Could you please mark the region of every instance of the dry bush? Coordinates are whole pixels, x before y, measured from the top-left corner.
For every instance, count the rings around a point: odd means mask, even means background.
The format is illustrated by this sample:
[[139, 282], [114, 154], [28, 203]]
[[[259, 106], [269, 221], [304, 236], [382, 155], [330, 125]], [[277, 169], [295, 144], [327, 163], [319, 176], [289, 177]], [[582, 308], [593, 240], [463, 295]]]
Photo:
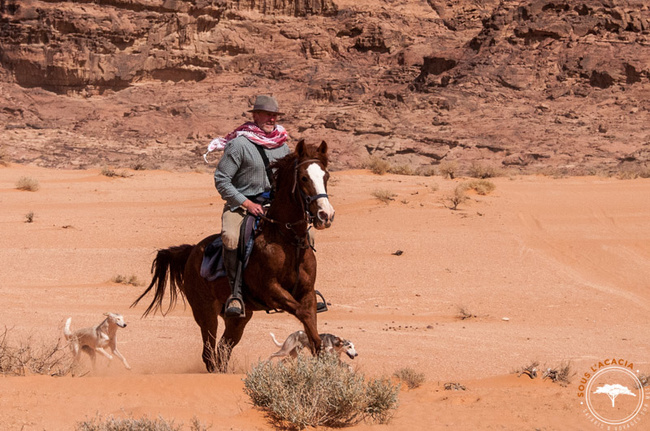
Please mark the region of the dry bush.
[[[76, 423], [75, 431], [181, 431], [183, 428], [183, 424], [176, 425], [173, 420], [168, 421], [160, 417], [157, 419], [152, 420], [145, 417], [138, 419], [129, 418], [127, 419], [119, 419], [111, 417], [104, 419], [98, 416], [94, 419]], [[208, 429], [195, 417], [193, 417], [190, 429], [192, 431], [203, 431]]]
[[548, 379], [565, 387], [570, 383], [570, 379], [573, 374], [571, 368], [570, 362], [562, 362], [559, 366], [553, 367], [547, 367], [543, 374], [543, 379]]
[[444, 161], [439, 164], [438, 170], [441, 176], [451, 178], [449, 179], [454, 179], [457, 175], [459, 168], [458, 163], [454, 161]]
[[382, 175], [388, 172], [390, 168], [390, 164], [388, 161], [381, 159], [377, 157], [371, 157], [366, 164], [367, 169], [368, 169], [375, 174]]
[[459, 184], [454, 190], [453, 194], [446, 196], [443, 203], [446, 207], [453, 210], [457, 210], [458, 206], [459, 205], [469, 199], [465, 193], [466, 189], [463, 184]]
[[4, 148], [0, 148], [0, 166], [8, 166], [9, 164], [9, 158], [5, 149]]
[[514, 373], [518, 375], [519, 377], [524, 374], [528, 376], [532, 379], [536, 378], [538, 374], [539, 361], [532, 361], [529, 365], [521, 367], [515, 370]]
[[460, 183], [462, 184], [458, 186], [461, 187], [466, 191], [469, 190], [474, 190], [477, 194], [482, 195], [486, 195], [492, 192], [496, 187], [496, 185], [490, 181], [482, 179], [480, 180], [474, 180], [466, 182]]
[[303, 429], [309, 426], [320, 426], [337, 427], [350, 426], [367, 419], [386, 424], [392, 415], [393, 410], [397, 408], [399, 385], [393, 385], [388, 378], [366, 380], [364, 376], [340, 365], [338, 356], [325, 354], [317, 358], [300, 355], [293, 361], [286, 363], [281, 361], [274, 363], [270, 361], [260, 362], [248, 372], [245, 381], [245, 391], [255, 406], [262, 408], [277, 425], [292, 429]]
[[25, 222], [28, 223], [32, 223], [34, 220], [34, 213], [32, 210], [25, 215]]
[[118, 274], [111, 279], [111, 282], [119, 284], [126, 284], [134, 286], [138, 286], [142, 285], [138, 279], [136, 275], [132, 275], [128, 277]]
[[433, 166], [420, 166], [416, 171], [416, 175], [423, 176], [427, 177], [436, 175], [436, 168]]
[[417, 372], [411, 368], [406, 367], [395, 371], [393, 375], [406, 384], [409, 389], [413, 389], [419, 387], [424, 383], [425, 379], [424, 373]]
[[382, 202], [387, 203], [391, 201], [395, 200], [395, 197], [398, 195], [394, 193], [387, 190], [375, 190], [372, 194], [373, 196]]
[[389, 169], [389, 173], [394, 174], [402, 175], [406, 175], [410, 176], [415, 175], [415, 172], [411, 166], [406, 164], [401, 164], [403, 165], [399, 165], [391, 166]]
[[639, 166], [624, 166], [616, 172], [616, 177], [619, 179], [625, 180], [641, 178], [650, 178], [650, 168]]
[[463, 385], [457, 382], [448, 382], [443, 385], [445, 390], [465, 391], [467, 388]]
[[502, 171], [498, 167], [484, 164], [476, 162], [473, 162], [470, 167], [467, 174], [471, 177], [482, 179], [497, 177], [502, 175]]
[[39, 182], [35, 179], [28, 177], [22, 177], [17, 181], [16, 186], [17, 190], [29, 191], [37, 191], [40, 187]]
[[457, 306], [458, 312], [458, 318], [461, 320], [465, 320], [478, 317], [477, 316], [477, 315], [470, 312], [466, 307], [462, 306]]
[[8, 341], [8, 330], [5, 326], [4, 332], [0, 336], [0, 374], [14, 376], [22, 376], [34, 374], [57, 376], [62, 376], [70, 374], [73, 368], [72, 357], [69, 351], [59, 338], [53, 343], [37, 345], [32, 341], [31, 337], [26, 339], [17, 346], [10, 345]]
[[103, 167], [101, 171], [101, 175], [108, 177], [116, 177], [127, 178], [131, 176], [133, 176], [132, 175], [125, 171], [116, 171], [108, 167]]

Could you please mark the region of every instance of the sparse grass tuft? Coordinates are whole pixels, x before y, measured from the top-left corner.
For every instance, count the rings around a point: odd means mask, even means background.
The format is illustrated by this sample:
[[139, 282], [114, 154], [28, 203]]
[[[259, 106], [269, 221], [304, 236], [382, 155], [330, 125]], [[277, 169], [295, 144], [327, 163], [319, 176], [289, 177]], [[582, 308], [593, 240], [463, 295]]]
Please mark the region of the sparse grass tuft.
[[466, 182], [461, 183], [460, 187], [464, 188], [464, 190], [474, 190], [477, 194], [482, 195], [486, 195], [492, 192], [496, 187], [496, 185], [490, 181], [482, 179], [480, 180], [474, 180]]
[[543, 374], [543, 379], [549, 379], [555, 383], [557, 383], [564, 387], [566, 387], [570, 382], [570, 378], [572, 374], [571, 366], [569, 362], [562, 362], [559, 366], [555, 367], [547, 367]]
[[457, 306], [458, 312], [458, 318], [461, 320], [465, 320], [478, 317], [477, 316], [477, 315], [470, 312], [466, 307], [462, 306]]
[[466, 389], [467, 388], [463, 385], [459, 383], [455, 382], [448, 382], [444, 384], [444, 389], [447, 390], [453, 390], [458, 391], [460, 390], [465, 391]]
[[8, 341], [8, 330], [5, 326], [4, 332], [0, 336], [0, 374], [7, 376], [23, 376], [33, 374], [56, 376], [64, 376], [70, 374], [73, 368], [72, 357], [60, 338], [54, 343], [36, 345], [30, 337], [17, 346], [10, 345]]
[[318, 426], [337, 427], [350, 426], [367, 419], [382, 423], [387, 423], [398, 403], [399, 385], [393, 385], [388, 378], [366, 380], [364, 376], [340, 365], [338, 356], [325, 354], [317, 358], [301, 355], [291, 363], [263, 361], [249, 371], [244, 381], [245, 391], [255, 405], [267, 411], [272, 420], [279, 426], [291, 429], [301, 429]]
[[394, 376], [405, 383], [409, 389], [413, 389], [419, 387], [424, 383], [425, 379], [424, 373], [417, 372], [411, 368], [402, 368], [394, 372]]
[[416, 175], [423, 176], [427, 177], [436, 175], [436, 170], [434, 166], [422, 166], [417, 169], [416, 174]]
[[502, 175], [502, 171], [498, 167], [489, 165], [485, 165], [477, 162], [473, 162], [470, 167], [467, 174], [471, 177], [482, 179], [497, 177]]
[[137, 277], [138, 276], [132, 275], [128, 277], [118, 274], [111, 279], [111, 282], [119, 284], [126, 284], [134, 286], [140, 286], [141, 284]]
[[460, 184], [454, 190], [453, 194], [446, 196], [443, 203], [446, 207], [452, 210], [457, 210], [458, 206], [459, 205], [469, 199], [465, 192], [466, 190], [464, 184]]
[[454, 161], [444, 161], [439, 164], [438, 170], [441, 176], [451, 178], [449, 179], [454, 179], [457, 175], [459, 168], [458, 163]]
[[8, 166], [9, 164], [9, 158], [5, 149], [4, 148], [0, 148], [0, 166]]
[[382, 202], [387, 203], [394, 200], [397, 196], [398, 195], [394, 193], [387, 190], [375, 190], [372, 194], [373, 196]]
[[25, 223], [32, 223], [34, 220], [34, 213], [32, 210], [25, 215]]
[[375, 174], [379, 175], [383, 175], [388, 172], [390, 168], [390, 164], [388, 161], [381, 159], [377, 157], [371, 157], [368, 161], [366, 165], [367, 169], [368, 169]]
[[17, 181], [16, 186], [17, 190], [29, 191], [33, 191], [31, 192], [37, 191], [40, 187], [39, 182], [35, 179], [28, 177], [22, 177]]
[[101, 171], [101, 175], [108, 177], [116, 177], [127, 178], [131, 176], [133, 176], [132, 175], [125, 171], [116, 171], [108, 167], [103, 167]]
[[[182, 423], [176, 425], [173, 420], [168, 421], [161, 417], [153, 420], [143, 417], [139, 419], [127, 418], [129, 419], [118, 419], [111, 416], [104, 420], [99, 416], [94, 419], [76, 423], [75, 431], [180, 431], [184, 428]], [[194, 416], [190, 428], [191, 431], [204, 431], [209, 429], [204, 425]]]
[[531, 379], [533, 379], [537, 377], [538, 373], [539, 362], [538, 361], [534, 361], [529, 364], [529, 365], [522, 367], [519, 368], [514, 371], [515, 374], [518, 374], [519, 377], [524, 374], [528, 375]]
[[411, 166], [406, 164], [401, 164], [403, 165], [398, 165], [392, 166], [389, 168], [389, 172], [393, 174], [404, 175], [406, 175], [411, 176], [416, 174], [412, 167]]

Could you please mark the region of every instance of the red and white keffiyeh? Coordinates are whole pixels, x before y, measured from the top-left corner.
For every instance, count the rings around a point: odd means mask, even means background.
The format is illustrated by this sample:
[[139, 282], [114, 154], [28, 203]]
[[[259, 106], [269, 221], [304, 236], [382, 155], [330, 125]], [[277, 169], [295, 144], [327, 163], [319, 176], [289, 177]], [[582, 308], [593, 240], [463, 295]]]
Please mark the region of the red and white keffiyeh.
[[219, 137], [212, 140], [209, 145], [207, 151], [203, 156], [207, 163], [207, 155], [212, 151], [225, 149], [228, 142], [237, 137], [243, 136], [255, 143], [269, 149], [277, 148], [283, 145], [288, 138], [288, 134], [282, 125], [276, 125], [274, 129], [271, 133], [267, 133], [253, 122], [247, 122], [233, 131], [223, 137]]

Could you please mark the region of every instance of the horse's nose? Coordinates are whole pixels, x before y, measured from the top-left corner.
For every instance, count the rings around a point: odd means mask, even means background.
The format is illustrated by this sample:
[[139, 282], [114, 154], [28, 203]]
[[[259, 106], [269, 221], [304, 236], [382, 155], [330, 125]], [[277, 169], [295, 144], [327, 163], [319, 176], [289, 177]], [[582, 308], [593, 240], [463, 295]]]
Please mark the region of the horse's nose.
[[318, 212], [318, 216], [319, 220], [326, 224], [330, 224], [333, 220], [334, 216], [334, 212], [331, 213], [331, 214], [324, 210], [319, 210]]

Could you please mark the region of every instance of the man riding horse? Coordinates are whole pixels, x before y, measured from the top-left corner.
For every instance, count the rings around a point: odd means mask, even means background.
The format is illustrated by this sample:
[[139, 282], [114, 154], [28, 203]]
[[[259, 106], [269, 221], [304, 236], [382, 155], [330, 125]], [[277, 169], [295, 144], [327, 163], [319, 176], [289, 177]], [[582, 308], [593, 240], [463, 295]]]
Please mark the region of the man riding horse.
[[219, 162], [214, 175], [215, 186], [225, 203], [222, 215], [222, 225], [221, 236], [223, 243], [223, 256], [226, 273], [231, 289], [231, 295], [225, 306], [225, 316], [230, 317], [241, 317], [245, 316], [244, 303], [241, 293], [241, 263], [238, 258], [238, 247], [241, 226], [247, 212], [257, 217], [264, 214], [263, 202], [265, 193], [269, 193], [271, 189], [271, 174], [268, 164], [291, 153], [286, 143], [288, 136], [286, 129], [275, 123], [281, 114], [277, 101], [271, 96], [259, 95], [251, 110], [253, 121], [245, 123], [223, 138], [218, 138], [211, 145], [217, 149], [223, 148], [224, 152]]

